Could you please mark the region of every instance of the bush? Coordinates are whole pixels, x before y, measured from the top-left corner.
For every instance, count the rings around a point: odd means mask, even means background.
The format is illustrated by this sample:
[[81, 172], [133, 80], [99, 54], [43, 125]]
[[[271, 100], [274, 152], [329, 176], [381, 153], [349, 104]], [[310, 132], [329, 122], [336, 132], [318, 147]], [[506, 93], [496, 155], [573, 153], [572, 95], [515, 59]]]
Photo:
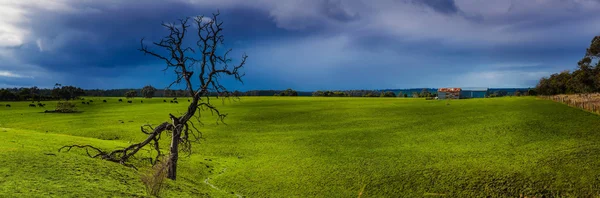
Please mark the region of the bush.
[[67, 101], [59, 101], [57, 104], [55, 111], [55, 112], [66, 113], [74, 112], [76, 111], [76, 107], [74, 103]]
[[391, 91], [386, 91], [388, 92], [382, 92], [380, 95], [380, 97], [396, 97], [395, 93]]
[[281, 96], [298, 96], [298, 95], [297, 91], [296, 91], [292, 89], [287, 89], [284, 91], [279, 93], [278, 95]]
[[141, 179], [144, 184], [146, 188], [146, 190], [149, 195], [158, 197], [164, 185], [167, 173], [168, 161], [163, 159], [156, 164], [150, 169], [145, 173], [141, 174]]
[[143, 87], [141, 91], [142, 96], [146, 98], [152, 98], [157, 90], [157, 89], [149, 85], [148, 85], [144, 87]]
[[514, 96], [518, 96], [517, 97], [522, 95], [521, 92], [517, 90], [516, 92], [515, 90]]
[[129, 91], [125, 93], [125, 97], [128, 99], [133, 98], [137, 96], [137, 92], [134, 90], [130, 90], [132, 91]]

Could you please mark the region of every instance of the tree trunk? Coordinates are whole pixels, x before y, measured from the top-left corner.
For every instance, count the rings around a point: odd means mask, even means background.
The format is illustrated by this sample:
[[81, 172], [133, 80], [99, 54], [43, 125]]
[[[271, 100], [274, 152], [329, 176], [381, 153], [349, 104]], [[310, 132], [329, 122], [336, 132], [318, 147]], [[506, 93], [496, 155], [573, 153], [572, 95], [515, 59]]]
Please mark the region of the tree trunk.
[[178, 146], [181, 133], [181, 129], [176, 127], [173, 131], [171, 144], [170, 149], [170, 155], [168, 159], [169, 160], [168, 165], [167, 178], [171, 179], [172, 180], [176, 180], [176, 174], [178, 157], [178, 153], [179, 151]]

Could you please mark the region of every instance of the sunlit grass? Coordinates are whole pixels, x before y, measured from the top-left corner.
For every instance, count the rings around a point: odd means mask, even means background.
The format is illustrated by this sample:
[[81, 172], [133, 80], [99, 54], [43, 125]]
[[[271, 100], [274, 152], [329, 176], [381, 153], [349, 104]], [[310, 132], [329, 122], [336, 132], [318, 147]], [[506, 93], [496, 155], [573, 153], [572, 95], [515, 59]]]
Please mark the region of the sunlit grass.
[[[182, 156], [178, 181], [167, 185], [165, 196], [200, 196], [207, 195], [219, 197], [241, 195], [249, 197], [359, 197], [399, 197], [446, 196], [457, 197], [488, 196], [552, 195], [589, 197], [598, 195], [600, 180], [600, 135], [599, 116], [547, 100], [540, 100], [532, 97], [479, 99], [444, 101], [428, 101], [421, 99], [377, 98], [245, 97], [237, 102], [216, 102], [223, 112], [229, 113], [225, 123], [217, 125], [210, 112], [203, 112], [203, 141], [194, 147], [194, 153], [188, 158]], [[137, 172], [114, 163], [88, 158], [85, 152], [57, 153], [59, 146], [72, 143], [93, 144], [105, 148], [114, 148], [139, 141], [145, 137], [139, 130], [141, 124], [156, 124], [168, 120], [168, 113], [184, 112], [188, 100], [179, 98], [180, 104], [163, 103], [163, 98], [145, 99], [134, 99], [134, 103], [118, 103], [116, 98], [106, 98], [108, 103], [102, 103], [102, 98], [93, 98], [94, 104], [77, 106], [83, 113], [67, 114], [44, 114], [42, 107], [31, 108], [24, 102], [11, 102], [12, 108], [0, 107], [0, 152], [3, 166], [0, 170], [0, 195], [21, 192], [23, 196], [39, 193], [95, 194], [131, 197], [146, 194]], [[13, 185], [35, 184], [37, 191], [26, 191]], [[77, 174], [84, 174], [89, 180], [74, 180]], [[58, 168], [51, 163], [68, 164], [65, 168]], [[220, 189], [214, 190], [205, 181]], [[138, 166], [144, 166], [143, 162], [136, 162]], [[51, 102], [45, 107], [52, 108]], [[48, 166], [47, 170], [38, 167]]]

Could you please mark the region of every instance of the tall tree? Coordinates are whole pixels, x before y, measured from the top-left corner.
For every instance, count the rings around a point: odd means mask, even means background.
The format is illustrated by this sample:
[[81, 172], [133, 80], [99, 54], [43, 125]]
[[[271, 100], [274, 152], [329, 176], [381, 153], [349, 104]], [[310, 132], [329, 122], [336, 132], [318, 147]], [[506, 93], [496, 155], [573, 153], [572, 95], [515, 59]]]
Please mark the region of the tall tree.
[[7, 89], [0, 89], [0, 100], [3, 101], [10, 101], [19, 99], [17, 97], [17, 96]]
[[141, 91], [141, 92], [143, 96], [143, 97], [148, 98], [152, 98], [157, 90], [157, 89], [151, 86], [152, 85], [148, 85], [144, 87], [143, 87]]
[[600, 61], [598, 61], [600, 58], [600, 36], [597, 36], [592, 39], [590, 46], [586, 50], [585, 56], [577, 63], [578, 67], [573, 72], [565, 71], [553, 74], [548, 77], [541, 78], [536, 87], [536, 90], [539, 94], [546, 95], [582, 93], [600, 92]]
[[165, 131], [170, 131], [171, 140], [167, 164], [167, 178], [176, 180], [177, 166], [180, 151], [191, 152], [192, 142], [198, 141], [201, 134], [190, 119], [196, 117], [195, 121], [200, 122], [200, 111], [210, 111], [217, 116], [217, 122], [222, 122], [227, 114], [222, 114], [211, 102], [210, 97], [211, 91], [219, 96], [223, 93], [230, 93], [220, 82], [223, 77], [232, 77], [241, 83], [244, 74], [239, 72], [245, 64], [247, 58], [245, 54], [239, 59], [240, 63], [232, 66], [232, 60], [229, 56], [231, 49], [225, 51], [221, 50], [224, 43], [223, 24], [220, 20], [218, 12], [209, 19], [199, 16], [192, 19], [196, 30], [197, 41], [194, 47], [187, 46], [184, 41], [191, 26], [189, 18], [181, 19], [176, 23], [165, 23], [161, 25], [170, 33], [158, 42], [151, 42], [155, 47], [160, 48], [161, 52], [150, 50], [142, 38], [140, 51], [164, 61], [166, 65], [165, 71], [173, 71], [177, 78], [170, 86], [183, 83], [186, 91], [192, 98], [188, 106], [187, 111], [179, 115], [169, 114], [170, 121], [162, 123], [156, 127], [142, 126], [142, 131], [149, 136], [143, 141], [122, 149], [106, 152], [89, 145], [82, 146], [78, 145], [66, 146], [60, 149], [69, 149], [74, 147], [85, 148], [92, 148], [99, 152], [95, 157], [127, 165], [127, 160], [145, 146], [152, 143], [157, 154], [153, 163], [159, 160], [162, 155], [159, 144], [160, 134]]
[[32, 100], [36, 100], [37, 98], [37, 100], [41, 99], [39, 97], [40, 91], [38, 87], [36, 86], [34, 86], [29, 89], [30, 93], [30, 96]]
[[31, 89], [29, 88], [22, 88], [19, 92], [18, 94], [21, 100], [27, 100], [31, 98]]

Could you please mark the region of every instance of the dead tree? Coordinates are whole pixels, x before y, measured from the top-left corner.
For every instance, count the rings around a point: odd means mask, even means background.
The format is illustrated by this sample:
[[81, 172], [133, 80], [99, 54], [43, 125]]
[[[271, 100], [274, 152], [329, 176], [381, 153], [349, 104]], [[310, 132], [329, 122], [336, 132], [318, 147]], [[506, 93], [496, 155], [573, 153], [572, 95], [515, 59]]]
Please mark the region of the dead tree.
[[[98, 154], [92, 155], [88, 153], [89, 157], [99, 158], [133, 167], [128, 160], [144, 147], [150, 145], [157, 153], [154, 159], [149, 161], [154, 165], [162, 155], [159, 143], [162, 133], [167, 131], [172, 139], [169, 150], [167, 175], [169, 179], [176, 180], [177, 164], [180, 151], [191, 153], [192, 143], [198, 141], [201, 137], [201, 132], [195, 127], [194, 122], [201, 123], [200, 118], [201, 111], [209, 111], [217, 116], [217, 123], [222, 122], [227, 114], [221, 113], [216, 107], [212, 105], [210, 95], [222, 96], [226, 97], [230, 95], [227, 90], [219, 81], [224, 77], [232, 77], [241, 83], [244, 74], [239, 71], [244, 66], [248, 56], [244, 54], [237, 65], [232, 65], [232, 60], [229, 56], [231, 49], [221, 53], [219, 47], [224, 44], [223, 29], [223, 23], [219, 19], [219, 12], [208, 18], [201, 16], [193, 18], [193, 22], [189, 22], [191, 18], [180, 19], [177, 24], [164, 23], [161, 25], [168, 30], [169, 34], [159, 41], [151, 44], [161, 50], [151, 50], [142, 39], [140, 51], [155, 57], [165, 62], [167, 67], [162, 71], [173, 71], [177, 76], [176, 80], [169, 85], [167, 89], [176, 84], [184, 84], [188, 93], [192, 98], [186, 112], [178, 116], [169, 113], [169, 120], [153, 128], [148, 125], [141, 126], [141, 131], [149, 136], [143, 141], [125, 148], [107, 152], [90, 145], [75, 145], [62, 147], [59, 151], [63, 149], [69, 150], [74, 147], [94, 150]], [[196, 35], [198, 40], [192, 46], [187, 46], [184, 41], [192, 24], [197, 28]]]

